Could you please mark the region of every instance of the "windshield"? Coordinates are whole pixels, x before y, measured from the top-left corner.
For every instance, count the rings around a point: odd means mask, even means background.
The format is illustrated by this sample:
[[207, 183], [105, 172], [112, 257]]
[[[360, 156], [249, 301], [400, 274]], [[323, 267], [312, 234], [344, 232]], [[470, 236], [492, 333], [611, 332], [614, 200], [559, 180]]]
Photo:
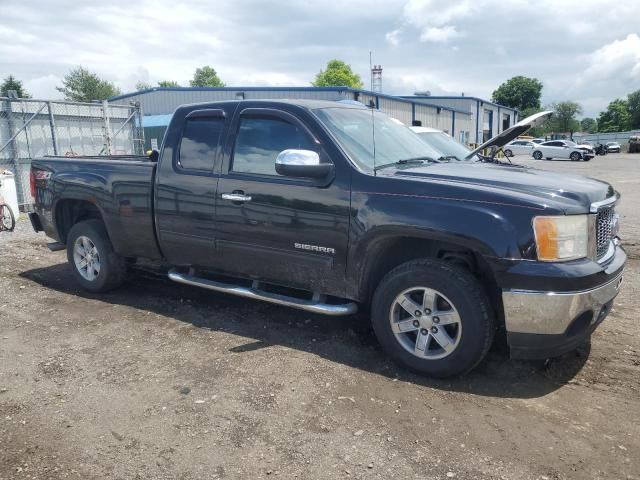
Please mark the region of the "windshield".
[[439, 156], [444, 158], [462, 161], [472, 152], [463, 145], [448, 135], [443, 132], [417, 132], [417, 135], [432, 148], [440, 152]]
[[331, 107], [316, 109], [313, 111], [335, 137], [351, 158], [362, 166], [372, 169], [385, 165], [395, 164], [415, 160], [437, 160], [441, 155], [418, 137], [406, 126], [377, 111], [366, 109]]

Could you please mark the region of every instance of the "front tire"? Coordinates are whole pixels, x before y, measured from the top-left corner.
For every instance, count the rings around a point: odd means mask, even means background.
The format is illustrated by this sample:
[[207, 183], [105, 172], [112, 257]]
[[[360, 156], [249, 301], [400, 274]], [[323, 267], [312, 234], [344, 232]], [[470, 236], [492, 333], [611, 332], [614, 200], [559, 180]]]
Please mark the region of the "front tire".
[[488, 298], [476, 279], [468, 272], [456, 266], [437, 260], [421, 259], [408, 262], [397, 267], [388, 273], [379, 284], [373, 296], [371, 317], [374, 331], [382, 347], [390, 357], [408, 369], [433, 377], [440, 378], [463, 374], [471, 370], [482, 361], [493, 341], [495, 320]]
[[80, 285], [85, 289], [92, 292], [106, 292], [119, 286], [126, 280], [126, 264], [124, 259], [115, 253], [103, 223], [98, 220], [87, 220], [75, 224], [71, 229], [67, 237], [67, 257], [74, 276]]
[[504, 151], [505, 156], [508, 157], [513, 157], [513, 152], [509, 149], [508, 149]]
[[580, 153], [575, 151], [571, 153], [569, 158], [570, 158], [571, 161], [577, 161], [581, 160], [582, 157]]
[[539, 160], [540, 160], [544, 157], [543, 156], [542, 152], [538, 151], [534, 151], [532, 155], [534, 159]]

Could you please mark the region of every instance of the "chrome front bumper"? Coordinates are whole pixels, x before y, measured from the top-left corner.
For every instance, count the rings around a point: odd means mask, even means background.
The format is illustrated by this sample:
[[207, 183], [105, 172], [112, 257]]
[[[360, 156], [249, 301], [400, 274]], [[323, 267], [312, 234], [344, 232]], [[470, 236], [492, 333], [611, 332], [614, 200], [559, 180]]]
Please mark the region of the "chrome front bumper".
[[508, 333], [559, 335], [565, 334], [575, 320], [589, 318], [584, 327], [593, 326], [602, 320], [609, 310], [610, 303], [619, 292], [624, 275], [620, 274], [610, 281], [592, 289], [582, 291], [555, 293], [557, 292], [522, 290], [505, 290], [502, 295], [506, 329]]

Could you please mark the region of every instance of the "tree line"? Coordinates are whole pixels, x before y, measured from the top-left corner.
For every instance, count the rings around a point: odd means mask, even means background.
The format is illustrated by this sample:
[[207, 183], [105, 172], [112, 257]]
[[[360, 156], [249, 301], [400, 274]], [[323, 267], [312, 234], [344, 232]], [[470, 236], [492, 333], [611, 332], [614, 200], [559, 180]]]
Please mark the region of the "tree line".
[[[68, 101], [87, 102], [107, 99], [121, 94], [120, 89], [113, 83], [100, 78], [96, 73], [90, 71], [81, 65], [68, 73], [62, 80], [62, 85], [56, 88]], [[354, 88], [362, 88], [363, 83], [358, 75], [352, 71], [351, 67], [343, 61], [334, 59], [328, 62], [327, 67], [319, 72], [312, 83], [313, 86], [346, 86]], [[225, 83], [220, 78], [215, 69], [210, 66], [204, 66], [196, 69], [189, 83], [189, 87], [225, 87]], [[16, 79], [13, 75], [8, 75], [0, 85], [0, 96], [8, 96], [9, 91], [16, 91], [19, 98], [30, 98], [29, 94], [25, 89], [21, 81]], [[135, 89], [139, 91], [159, 87], [182, 87], [176, 80], [161, 80], [156, 85], [146, 82], [138, 82]]]
[[[64, 97], [66, 101], [87, 102], [107, 99], [121, 94], [120, 89], [113, 83], [100, 78], [96, 73], [90, 71], [81, 65], [68, 73], [62, 80], [62, 85], [56, 88]], [[225, 85], [221, 80], [213, 67], [204, 66], [195, 70], [193, 77], [189, 83], [191, 87], [224, 87]], [[16, 91], [18, 98], [30, 98], [21, 81], [16, 79], [13, 75], [8, 75], [0, 85], [0, 96], [8, 96], [10, 90]], [[179, 83], [171, 80], [158, 81], [157, 87], [179, 87]], [[139, 81], [136, 85], [136, 90], [141, 90], [153, 88], [151, 84]]]
[[[533, 129], [532, 133], [537, 136], [553, 133], [571, 133], [581, 131], [589, 133], [626, 131], [640, 128], [640, 89], [628, 94], [626, 98], [619, 98], [610, 102], [606, 110], [600, 113], [597, 119], [586, 117], [580, 120], [576, 119], [583, 113], [581, 105], [571, 100], [557, 102], [547, 106], [546, 109], [553, 110], [554, 114], [543, 126]], [[538, 79], [521, 76], [516, 76], [502, 83], [492, 94], [492, 101], [509, 107], [519, 109], [521, 119], [542, 110], [541, 99], [543, 84]]]

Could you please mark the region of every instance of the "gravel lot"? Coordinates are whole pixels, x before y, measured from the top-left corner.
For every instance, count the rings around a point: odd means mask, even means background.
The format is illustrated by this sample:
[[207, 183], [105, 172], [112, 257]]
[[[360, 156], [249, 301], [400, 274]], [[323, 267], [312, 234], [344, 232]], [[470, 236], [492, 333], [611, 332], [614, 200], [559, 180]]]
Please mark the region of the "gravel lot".
[[613, 313], [594, 335], [591, 345], [546, 364], [510, 361], [499, 351], [493, 351], [479, 369], [462, 379], [434, 381], [406, 373], [384, 358], [369, 330], [352, 318], [328, 318], [182, 286], [143, 274], [118, 291], [98, 296], [81, 291], [72, 280], [63, 252], [49, 253], [44, 235], [31, 232], [27, 221], [21, 221], [13, 234], [0, 232], [0, 479], [110, 478], [115, 479], [312, 478], [605, 479], [640, 478], [640, 336], [637, 325], [640, 300], [640, 154], [599, 157], [587, 163], [517, 159], [513, 161], [553, 170], [578, 172], [610, 181], [622, 192], [622, 235], [630, 256], [624, 286]]

